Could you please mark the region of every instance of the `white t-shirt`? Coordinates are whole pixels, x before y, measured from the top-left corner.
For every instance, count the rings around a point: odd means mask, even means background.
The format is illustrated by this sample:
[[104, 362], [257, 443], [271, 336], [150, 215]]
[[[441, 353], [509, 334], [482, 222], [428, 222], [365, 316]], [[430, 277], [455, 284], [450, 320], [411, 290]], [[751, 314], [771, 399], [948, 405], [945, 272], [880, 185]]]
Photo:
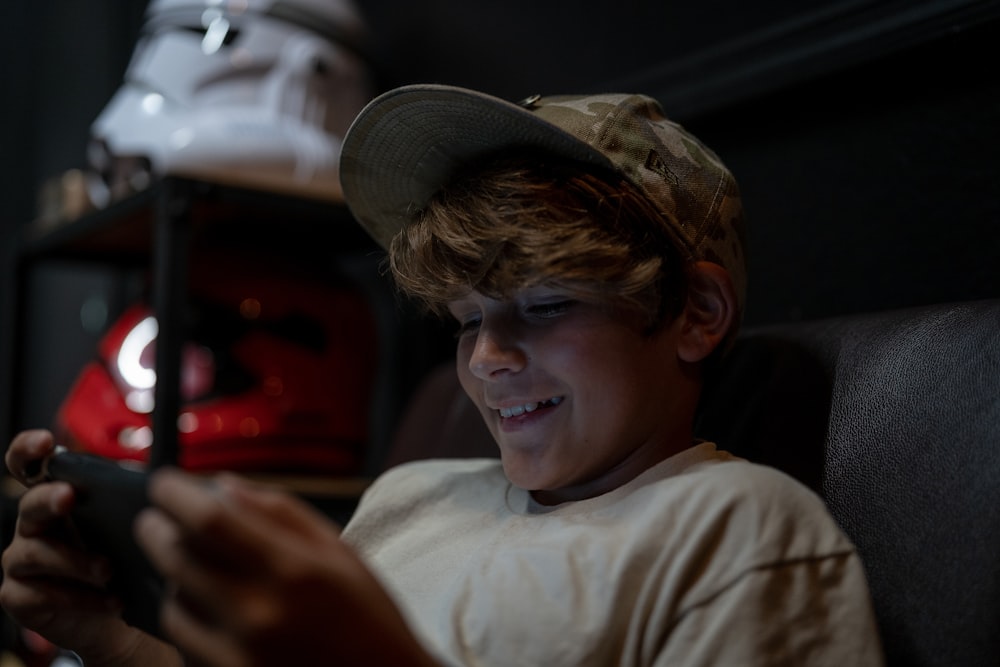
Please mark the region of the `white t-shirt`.
[[490, 459], [426, 461], [406, 464], [387, 472], [368, 490], [344, 534], [381, 579], [427, 648], [446, 665], [602, 666], [617, 665], [773, 665], [856, 667], [883, 664], [863, 568], [852, 545], [837, 527], [817, 495], [783, 473], [736, 458], [704, 442], [667, 459], [620, 488], [597, 497], [550, 507], [541, 506], [505, 478], [499, 461]]

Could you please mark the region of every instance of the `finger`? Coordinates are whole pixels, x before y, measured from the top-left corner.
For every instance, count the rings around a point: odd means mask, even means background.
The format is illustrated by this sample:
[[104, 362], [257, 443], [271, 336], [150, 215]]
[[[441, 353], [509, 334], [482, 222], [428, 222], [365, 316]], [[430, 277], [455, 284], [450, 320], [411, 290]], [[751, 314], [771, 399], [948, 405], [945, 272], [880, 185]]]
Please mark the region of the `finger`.
[[[253, 538], [232, 543], [220, 538], [220, 533], [248, 536], [255, 532], [253, 527], [228, 530], [213, 529], [210, 535], [188, 533], [165, 511], [151, 508], [140, 514], [136, 523], [137, 540], [147, 552], [151, 561], [176, 588], [176, 595], [190, 616], [211, 627], [224, 629], [236, 638], [252, 635], [255, 628], [267, 627], [273, 614], [275, 591], [298, 584], [311, 588], [316, 578], [305, 581], [288, 580], [289, 573], [313, 572], [312, 568], [303, 569], [302, 564], [318, 557], [317, 553], [327, 549], [317, 549], [312, 542], [304, 549], [301, 541], [292, 543], [265, 529]], [[247, 509], [235, 501], [222, 501], [230, 511], [228, 522], [246, 521]], [[284, 496], [267, 491], [258, 499], [254, 489], [254, 497], [265, 505]], [[212, 542], [211, 549], [204, 546], [205, 542]], [[215, 492], [226, 495], [225, 488]]]
[[16, 535], [2, 555], [2, 561], [5, 577], [24, 579], [47, 578], [79, 582], [84, 585], [101, 588], [107, 585], [111, 576], [111, 568], [107, 559], [102, 556], [85, 551], [63, 541], [43, 538], [26, 538]]
[[335, 561], [352, 568], [353, 558], [341, 540], [338, 527], [311, 505], [285, 492], [263, 487], [232, 475], [219, 475], [210, 487], [193, 488], [185, 477], [167, 475], [157, 481], [150, 495], [171, 506], [166, 508], [180, 524], [187, 547], [215, 566], [236, 582], [240, 576], [252, 576], [257, 580], [271, 576], [283, 577], [297, 572], [300, 565], [324, 553], [328, 563]]
[[86, 548], [70, 518], [75, 499], [74, 491], [68, 483], [56, 482], [43, 484], [28, 490], [20, 497], [18, 514], [12, 540], [3, 554], [4, 572], [11, 576], [32, 577], [53, 577], [76, 580], [91, 586], [104, 587], [110, 579], [110, 565], [105, 557]]
[[271, 522], [266, 531], [274, 530], [301, 535], [306, 535], [324, 541], [339, 538], [340, 527], [311, 505], [285, 492], [254, 484], [235, 475], [223, 474], [218, 477], [217, 482], [218, 489], [233, 503], [240, 507], [242, 516], [253, 516]]
[[251, 516], [232, 499], [223, 487], [214, 481], [210, 483], [173, 470], [156, 472], [150, 481], [149, 493], [152, 503], [175, 522], [180, 533], [179, 538], [185, 541], [185, 548], [195, 550], [203, 558], [225, 564], [232, 568], [246, 572], [258, 567], [262, 559], [266, 559], [274, 546], [274, 533], [270, 526], [261, 531], [259, 517]]
[[120, 600], [103, 589], [89, 586], [75, 580], [39, 577], [24, 578], [7, 573], [0, 589], [0, 603], [6, 611], [16, 612], [19, 621], [24, 622], [30, 618], [33, 622], [24, 624], [33, 627], [45, 626], [67, 609], [72, 609], [75, 614], [90, 611], [97, 613], [118, 613], [122, 609]]
[[30, 468], [35, 467], [54, 450], [55, 445], [52, 433], [42, 429], [35, 429], [21, 432], [14, 437], [9, 446], [5, 455], [5, 463], [12, 476], [23, 484], [28, 485], [30, 474], [26, 471]]
[[110, 576], [110, 567], [106, 559], [85, 549], [67, 517], [73, 502], [73, 491], [66, 484], [46, 484], [31, 489], [22, 496], [19, 505], [19, 512], [12, 539], [2, 557], [4, 572], [7, 576], [24, 577], [53, 577], [78, 580], [94, 586], [105, 586]]
[[177, 596], [185, 600], [187, 606], [204, 620], [215, 622], [231, 613], [238, 606], [249, 581], [242, 569], [233, 567], [232, 563], [204, 555], [203, 550], [192, 548], [191, 540], [186, 539], [176, 522], [158, 508], [148, 508], [141, 512], [135, 521], [135, 537], [152, 564], [170, 583]]
[[202, 589], [212, 582], [213, 578], [225, 575], [230, 568], [228, 564], [205, 554], [191, 543], [197, 541], [189, 538], [175, 520], [160, 509], [154, 507], [141, 510], [134, 523], [134, 534], [137, 542], [144, 551], [154, 567], [162, 573], [165, 578], [181, 586]]
[[65, 523], [68, 519], [75, 501], [75, 494], [72, 486], [64, 482], [54, 482], [40, 485], [32, 488], [25, 492], [19, 499], [17, 529], [21, 534], [29, 536], [46, 532], [54, 523]]
[[212, 528], [211, 522], [216, 520], [222, 509], [219, 494], [214, 481], [195, 477], [172, 468], [164, 468], [153, 473], [149, 481], [148, 492], [151, 503], [173, 518], [184, 530], [201, 531]]
[[[111, 569], [107, 559], [84, 549], [67, 518], [73, 499], [72, 490], [63, 484], [44, 484], [29, 490], [21, 498], [18, 517], [13, 536], [2, 556], [4, 595], [10, 595], [14, 591], [37, 590], [47, 597], [55, 597], [58, 601], [67, 598], [59, 592], [64, 591], [73, 599], [72, 594], [74, 590], [103, 589], [110, 579]], [[95, 595], [103, 596], [95, 591], [90, 592]]]
[[[277, 527], [286, 526], [288, 519], [296, 520], [296, 526], [310, 525], [311, 519], [302, 520], [304, 509], [307, 514], [312, 509], [312, 519], [321, 515], [310, 506], [286, 493], [261, 484], [254, 483], [231, 473], [221, 473], [208, 482], [173, 471], [165, 471], [156, 475], [150, 486], [150, 496], [154, 503], [162, 506], [184, 524], [195, 526], [198, 522], [211, 519], [221, 511], [226, 514], [234, 512], [243, 517], [248, 512], [257, 519], [271, 520]], [[296, 509], [299, 504], [303, 509]]]

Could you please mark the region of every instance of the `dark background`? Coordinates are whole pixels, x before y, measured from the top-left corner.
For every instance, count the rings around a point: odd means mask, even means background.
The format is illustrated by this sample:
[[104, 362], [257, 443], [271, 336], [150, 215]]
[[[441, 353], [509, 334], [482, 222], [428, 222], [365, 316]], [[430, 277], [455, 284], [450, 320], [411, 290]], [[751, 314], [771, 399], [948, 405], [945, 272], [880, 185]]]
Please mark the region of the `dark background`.
[[[1000, 205], [997, 158], [1000, 147], [1000, 78], [996, 74], [995, 45], [1000, 37], [1000, 2], [929, 0], [911, 2], [703, 0], [699, 2], [560, 0], [358, 0], [371, 32], [370, 54], [380, 90], [412, 81], [462, 84], [512, 99], [543, 93], [621, 90], [649, 93], [718, 152], [740, 179], [749, 216], [751, 277], [747, 326], [1000, 295]], [[3, 100], [0, 104], [0, 180], [4, 204], [0, 217], [2, 315], [8, 317], [17, 234], [35, 217], [37, 191], [46, 179], [83, 165], [88, 128], [120, 82], [140, 28], [145, 3], [122, 0], [0, 3], [0, 60]], [[97, 266], [52, 262], [32, 273], [25, 323], [30, 344], [14, 350], [8, 320], [0, 328], [0, 427], [5, 435], [15, 428], [47, 425], [58, 402], [129, 291], [120, 273]], [[10, 384], [12, 358], [22, 357], [27, 376]], [[11, 391], [21, 397], [19, 414], [7, 414]]]

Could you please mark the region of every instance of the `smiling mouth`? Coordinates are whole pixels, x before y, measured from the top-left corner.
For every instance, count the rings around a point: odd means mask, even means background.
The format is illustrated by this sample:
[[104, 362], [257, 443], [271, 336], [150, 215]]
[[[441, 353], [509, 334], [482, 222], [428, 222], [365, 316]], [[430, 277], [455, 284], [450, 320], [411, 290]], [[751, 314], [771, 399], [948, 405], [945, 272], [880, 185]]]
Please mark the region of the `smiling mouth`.
[[533, 412], [540, 408], [555, 406], [561, 403], [563, 399], [557, 396], [543, 401], [527, 403], [522, 405], [500, 408], [498, 410], [500, 417], [505, 419], [522, 415]]

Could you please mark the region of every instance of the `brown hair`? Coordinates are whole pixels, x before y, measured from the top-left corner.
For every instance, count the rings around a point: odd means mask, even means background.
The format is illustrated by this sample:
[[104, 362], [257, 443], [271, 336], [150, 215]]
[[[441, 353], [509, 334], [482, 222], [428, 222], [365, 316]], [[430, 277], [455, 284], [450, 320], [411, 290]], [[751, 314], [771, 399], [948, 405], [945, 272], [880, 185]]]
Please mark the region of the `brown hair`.
[[414, 221], [392, 239], [388, 262], [398, 287], [434, 312], [444, 313], [447, 302], [473, 289], [497, 299], [509, 296], [515, 289], [539, 285], [562, 285], [586, 298], [639, 312], [649, 331], [668, 322], [679, 313], [687, 296], [687, 256], [663, 231], [667, 226], [655, 221], [661, 214], [632, 184], [612, 172], [567, 162], [522, 156], [498, 157], [467, 169], [434, 197]]

